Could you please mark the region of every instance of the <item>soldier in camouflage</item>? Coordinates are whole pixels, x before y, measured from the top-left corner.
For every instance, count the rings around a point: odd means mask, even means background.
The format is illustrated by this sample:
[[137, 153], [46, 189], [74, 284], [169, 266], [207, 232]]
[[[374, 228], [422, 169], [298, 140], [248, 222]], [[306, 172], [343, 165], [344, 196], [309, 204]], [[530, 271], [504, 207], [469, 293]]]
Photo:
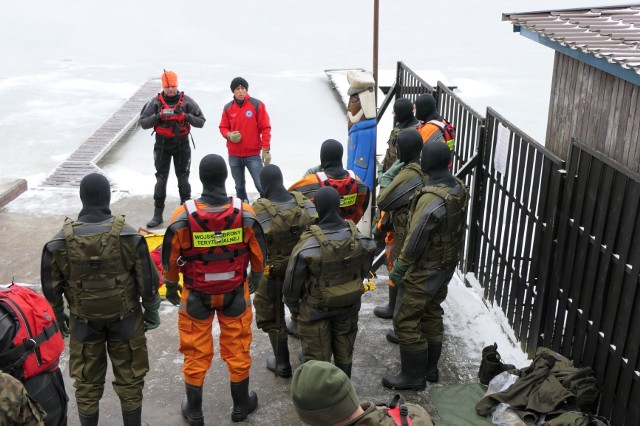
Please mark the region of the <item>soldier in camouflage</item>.
[[334, 187], [322, 187], [316, 191], [315, 202], [319, 218], [319, 225], [313, 225], [301, 236], [300, 240], [293, 250], [287, 268], [283, 289], [285, 300], [292, 312], [298, 311], [298, 321], [304, 358], [330, 361], [333, 354], [335, 364], [350, 377], [351, 373], [353, 350], [358, 328], [358, 315], [361, 305], [361, 297], [363, 293], [363, 279], [367, 277], [373, 258], [375, 243], [361, 234], [351, 220], [343, 220], [339, 214], [340, 197]]
[[284, 187], [282, 173], [278, 166], [271, 164], [264, 167], [260, 174], [260, 178], [265, 197], [257, 200], [252, 207], [263, 229], [267, 245], [267, 264], [264, 275], [250, 274], [250, 282], [253, 292], [258, 287], [254, 299], [257, 327], [268, 333], [274, 353], [267, 358], [267, 368], [281, 377], [291, 377], [287, 332], [284, 317], [284, 305], [282, 301], [282, 285], [290, 255], [300, 236], [311, 225], [316, 223], [318, 218], [314, 204], [298, 191], [289, 191]]
[[388, 277], [403, 289], [399, 310], [393, 319], [400, 346], [401, 372], [397, 375], [388, 375], [383, 378], [383, 385], [387, 388], [421, 390], [426, 388], [426, 381], [437, 382], [439, 378], [437, 364], [441, 353], [444, 328], [442, 318], [444, 312], [441, 306], [447, 294], [448, 284], [458, 263], [464, 237], [464, 231], [469, 195], [464, 183], [451, 175], [448, 169], [450, 151], [447, 145], [440, 142], [427, 142], [422, 149], [421, 170], [429, 176], [425, 185], [413, 201], [409, 221], [409, 230], [401, 253]]
[[[74, 388], [81, 426], [98, 425], [100, 399], [103, 395], [108, 353], [115, 377], [113, 387], [120, 399], [124, 426], [140, 426], [141, 420], [144, 378], [149, 369], [145, 331], [160, 326], [158, 310], [161, 300], [157, 293], [158, 272], [150, 256], [146, 241], [136, 230], [126, 224], [122, 215], [112, 216], [110, 208], [110, 185], [105, 177], [97, 173], [91, 173], [83, 178], [80, 185], [80, 196], [83, 206], [76, 221], [67, 219], [63, 228], [43, 249], [41, 269], [43, 293], [53, 308], [64, 335], [70, 335], [69, 373], [75, 379]], [[69, 304], [70, 316], [65, 313], [63, 295]]]

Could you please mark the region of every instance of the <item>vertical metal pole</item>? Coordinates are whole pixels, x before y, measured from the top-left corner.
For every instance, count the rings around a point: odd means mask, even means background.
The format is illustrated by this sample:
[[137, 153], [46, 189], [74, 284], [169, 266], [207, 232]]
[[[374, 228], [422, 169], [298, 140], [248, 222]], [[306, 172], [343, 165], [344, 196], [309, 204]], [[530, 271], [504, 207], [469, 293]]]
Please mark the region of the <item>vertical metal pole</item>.
[[[378, 104], [377, 94], [378, 96], [378, 46], [379, 24], [378, 26], [379, 18], [379, 0], [374, 0], [374, 20], [373, 43], [373, 69], [372, 71], [375, 84], [374, 87], [374, 96], [376, 108], [376, 118], [377, 116]], [[374, 183], [371, 193], [371, 197], [370, 206], [371, 204], [370, 221], [372, 227], [375, 226], [375, 220], [377, 207], [376, 200], [376, 187]], [[374, 150], [374, 162], [377, 158], [377, 150]], [[376, 132], [376, 141], [374, 142], [377, 148], [377, 129]]]
[[374, 0], [374, 23], [373, 46], [373, 76], [375, 83], [375, 91], [376, 109], [378, 105], [377, 101], [378, 87], [378, 47], [379, 25], [379, 0]]

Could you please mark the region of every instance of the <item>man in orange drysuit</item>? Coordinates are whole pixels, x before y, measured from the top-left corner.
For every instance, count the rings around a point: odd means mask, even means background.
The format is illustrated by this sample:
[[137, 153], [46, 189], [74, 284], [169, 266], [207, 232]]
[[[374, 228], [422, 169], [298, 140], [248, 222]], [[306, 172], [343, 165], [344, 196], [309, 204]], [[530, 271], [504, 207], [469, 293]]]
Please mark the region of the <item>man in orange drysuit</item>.
[[[175, 305], [180, 304], [178, 319], [180, 342], [179, 350], [184, 356], [183, 372], [187, 394], [180, 408], [189, 425], [203, 425], [202, 398], [204, 378], [213, 358], [212, 322], [216, 313], [220, 329], [220, 353], [228, 368], [233, 402], [232, 421], [243, 421], [257, 406], [258, 400], [255, 392], [249, 392], [249, 371], [252, 362], [249, 349], [252, 338], [251, 325], [253, 317], [246, 271], [250, 262], [252, 280], [261, 278], [263, 272], [266, 247], [262, 229], [251, 207], [239, 199], [226, 196], [227, 167], [221, 155], [209, 154], [200, 161], [199, 174], [203, 187], [202, 196], [196, 200], [188, 200], [174, 212], [171, 223], [165, 234], [162, 252], [166, 298]], [[184, 288], [180, 296], [178, 284], [178, 271], [183, 272]]]

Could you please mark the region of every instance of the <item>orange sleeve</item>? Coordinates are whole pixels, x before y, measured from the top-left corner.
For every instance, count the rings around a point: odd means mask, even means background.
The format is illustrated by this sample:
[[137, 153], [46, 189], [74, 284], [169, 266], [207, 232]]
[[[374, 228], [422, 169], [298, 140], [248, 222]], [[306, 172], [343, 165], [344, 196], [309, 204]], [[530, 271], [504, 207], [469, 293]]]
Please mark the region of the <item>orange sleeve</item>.
[[418, 130], [422, 137], [423, 141], [423, 143], [427, 141], [432, 134], [437, 130], [439, 129], [436, 125], [428, 123], [421, 125], [418, 129]]
[[[244, 233], [244, 242], [248, 245], [250, 258], [251, 268], [252, 272], [263, 272], [265, 265], [265, 253], [263, 253], [263, 247], [266, 247], [263, 235], [259, 236], [264, 240], [261, 242], [252, 225], [247, 226], [243, 225]], [[255, 213], [252, 207], [248, 203], [243, 203], [243, 209], [255, 216]], [[256, 218], [255, 223], [258, 227], [260, 226]], [[261, 228], [260, 233], [261, 235]]]

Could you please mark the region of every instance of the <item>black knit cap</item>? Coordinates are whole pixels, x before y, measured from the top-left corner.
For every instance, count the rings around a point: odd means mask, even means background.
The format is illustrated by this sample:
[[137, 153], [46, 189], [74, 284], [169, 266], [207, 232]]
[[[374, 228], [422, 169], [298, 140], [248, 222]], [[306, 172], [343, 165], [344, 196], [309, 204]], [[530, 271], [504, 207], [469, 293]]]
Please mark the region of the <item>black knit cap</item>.
[[243, 86], [247, 91], [249, 87], [247, 80], [241, 77], [236, 77], [231, 81], [230, 88], [232, 92], [239, 86]]

